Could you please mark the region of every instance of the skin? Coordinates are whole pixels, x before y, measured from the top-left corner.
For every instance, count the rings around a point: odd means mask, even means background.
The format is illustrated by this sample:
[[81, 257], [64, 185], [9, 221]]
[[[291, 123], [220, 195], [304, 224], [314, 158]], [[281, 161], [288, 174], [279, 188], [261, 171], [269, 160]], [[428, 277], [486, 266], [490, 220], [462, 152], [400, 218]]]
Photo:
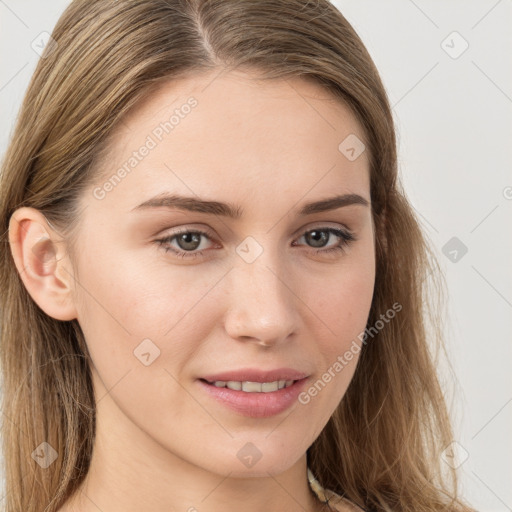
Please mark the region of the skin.
[[[77, 257], [73, 262], [66, 251], [66, 242], [38, 210], [24, 207], [13, 213], [9, 233], [13, 256], [25, 286], [41, 309], [58, 320], [78, 319], [90, 351], [97, 408], [97, 433], [90, 471], [79, 492], [60, 511], [103, 512], [235, 511], [243, 501], [245, 512], [321, 510], [307, 483], [306, 450], [317, 438], [346, 391], [357, 365], [358, 353], [308, 404], [294, 403], [290, 409], [269, 418], [250, 418], [232, 411], [205, 394], [197, 379], [203, 375], [245, 367], [265, 369], [289, 367], [308, 372], [308, 388], [347, 350], [365, 328], [373, 293], [375, 274], [374, 235], [371, 206], [357, 204], [301, 217], [297, 212], [304, 203], [342, 194], [358, 194], [370, 202], [368, 152], [351, 162], [337, 148], [350, 133], [364, 140], [364, 131], [349, 109], [319, 86], [299, 78], [263, 83], [251, 72], [232, 71], [218, 75], [218, 71], [164, 83], [133, 110], [116, 131], [108, 158], [103, 163], [104, 175], [83, 193]], [[99, 200], [93, 194], [140, 147], [158, 124], [166, 119], [192, 95], [199, 102], [116, 187]], [[237, 204], [244, 212], [238, 220], [162, 207], [132, 211], [138, 205], [163, 191]], [[154, 241], [176, 233], [179, 228], [208, 230], [213, 236], [200, 238], [203, 257], [181, 259]], [[341, 251], [315, 253], [339, 245], [339, 236], [326, 234], [324, 245], [316, 245], [305, 233], [325, 227], [348, 229], [358, 238]], [[147, 367], [134, 354], [134, 350], [147, 337], [160, 349], [160, 355]], [[250, 265], [235, 250], [250, 235], [264, 250]], [[248, 441], [257, 447], [262, 458], [249, 469], [236, 455]], [[166, 246], [186, 252], [176, 238]], [[353, 510], [347, 503], [341, 510]]]

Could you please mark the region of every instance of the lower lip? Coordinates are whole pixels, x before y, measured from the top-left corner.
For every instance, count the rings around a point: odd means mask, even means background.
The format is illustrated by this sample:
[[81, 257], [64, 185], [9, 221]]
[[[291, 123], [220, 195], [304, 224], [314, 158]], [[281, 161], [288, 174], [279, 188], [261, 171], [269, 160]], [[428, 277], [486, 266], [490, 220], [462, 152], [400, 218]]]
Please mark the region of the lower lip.
[[299, 395], [305, 385], [307, 378], [303, 378], [294, 382], [291, 386], [275, 391], [265, 393], [261, 392], [250, 393], [242, 391], [234, 390], [224, 387], [217, 387], [202, 380], [198, 381], [204, 390], [211, 396], [229, 408], [242, 415], [255, 418], [264, 418], [273, 416], [283, 412], [293, 405], [292, 404], [297, 401]]

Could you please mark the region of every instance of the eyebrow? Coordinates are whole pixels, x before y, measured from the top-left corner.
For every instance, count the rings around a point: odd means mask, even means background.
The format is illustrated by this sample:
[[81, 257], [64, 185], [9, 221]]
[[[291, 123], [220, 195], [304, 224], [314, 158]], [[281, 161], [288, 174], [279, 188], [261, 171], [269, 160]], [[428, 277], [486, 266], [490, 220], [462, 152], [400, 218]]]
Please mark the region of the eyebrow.
[[[144, 202], [132, 209], [134, 211], [163, 207], [227, 217], [234, 219], [241, 219], [243, 212], [243, 208], [233, 204], [203, 199], [195, 197], [182, 196], [174, 194], [161, 194], [150, 199]], [[367, 206], [371, 203], [359, 194], [344, 194], [308, 203], [302, 206], [298, 214], [302, 216], [329, 211], [352, 205], [360, 205]]]

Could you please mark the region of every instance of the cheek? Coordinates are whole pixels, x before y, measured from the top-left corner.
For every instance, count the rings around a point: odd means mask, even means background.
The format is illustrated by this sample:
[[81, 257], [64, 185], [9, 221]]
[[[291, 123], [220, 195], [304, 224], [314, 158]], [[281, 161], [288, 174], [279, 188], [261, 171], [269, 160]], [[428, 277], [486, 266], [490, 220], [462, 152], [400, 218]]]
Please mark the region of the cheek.
[[367, 248], [369, 252], [361, 252], [361, 254], [350, 254], [351, 258], [340, 265], [338, 270], [321, 279], [321, 286], [316, 286], [310, 294], [310, 303], [315, 304], [318, 320], [322, 320], [327, 327], [330, 334], [330, 341], [325, 342], [324, 350], [331, 354], [342, 349], [348, 343], [359, 335], [365, 328], [373, 297], [375, 277], [375, 266], [371, 248]]
[[172, 272], [160, 261], [151, 261], [136, 253], [119, 254], [115, 257], [109, 255], [95, 259], [92, 250], [89, 259], [80, 265], [80, 279], [87, 285], [79, 287], [83, 321], [87, 322], [89, 317], [95, 317], [96, 322], [114, 324], [124, 333], [136, 337], [152, 335], [161, 337], [181, 319], [185, 317], [188, 311], [204, 296], [207, 283], [201, 283], [189, 273], [178, 270]]
[[310, 402], [313, 407], [318, 408], [318, 413], [327, 415], [320, 423], [328, 418], [345, 393], [355, 372], [361, 349], [363, 336], [366, 326], [374, 292], [375, 270], [373, 255], [369, 246], [366, 251], [349, 259], [327, 278], [321, 280], [322, 287], [313, 286], [305, 301], [309, 304], [315, 304], [311, 308], [314, 312], [313, 318], [316, 343], [317, 367], [319, 371], [314, 382], [305, 391], [301, 403], [305, 404]]
[[319, 310], [321, 314], [320, 318], [324, 318], [331, 331], [340, 341], [350, 339], [364, 329], [367, 319], [372, 300], [374, 285], [374, 281], [370, 273], [364, 274], [357, 274], [353, 274], [340, 276], [338, 279], [332, 279], [320, 302], [320, 306]]
[[110, 395], [122, 411], [134, 422], [144, 422], [144, 418], [151, 422], [169, 422], [173, 419], [171, 411], [177, 410], [203, 419], [197, 405], [186, 396], [177, 382], [182, 379], [181, 371], [197, 349], [197, 344], [206, 337], [211, 327], [202, 315], [202, 322], [197, 322], [197, 316], [204, 307], [201, 300], [208, 292], [208, 283], [199, 284], [183, 272], [163, 272], [155, 266], [126, 257], [115, 261], [104, 258], [99, 265], [84, 263], [80, 269], [81, 279], [87, 283], [87, 289], [82, 288], [80, 296], [79, 322], [84, 334], [95, 371], [95, 385], [100, 397]]
[[97, 264], [93, 257], [82, 263], [80, 269], [80, 280], [88, 285], [79, 287], [79, 322], [85, 335], [93, 363], [104, 370], [107, 378], [118, 378], [127, 371], [141, 367], [141, 362], [137, 357], [138, 352], [150, 352], [151, 368], [180, 369], [182, 363], [198, 349], [197, 344], [208, 336], [214, 317], [210, 313], [215, 308], [208, 294], [222, 275], [222, 270], [208, 274], [208, 278], [198, 278], [192, 266], [177, 268], [173, 271], [161, 263], [151, 263], [127, 254], [118, 258], [104, 258]]

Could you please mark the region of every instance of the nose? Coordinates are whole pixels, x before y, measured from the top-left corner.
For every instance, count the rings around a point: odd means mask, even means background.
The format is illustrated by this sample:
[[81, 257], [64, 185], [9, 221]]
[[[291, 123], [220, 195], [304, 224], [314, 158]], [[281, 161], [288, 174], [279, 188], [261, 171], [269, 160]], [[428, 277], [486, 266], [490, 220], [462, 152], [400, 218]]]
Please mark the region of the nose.
[[239, 260], [227, 277], [226, 292], [229, 298], [229, 304], [225, 318], [225, 328], [228, 335], [233, 339], [250, 341], [260, 345], [269, 347], [284, 342], [299, 329], [300, 318], [298, 308], [300, 300], [294, 291], [294, 284], [289, 272], [285, 271], [281, 257], [267, 257], [265, 252], [255, 261], [251, 263]]

